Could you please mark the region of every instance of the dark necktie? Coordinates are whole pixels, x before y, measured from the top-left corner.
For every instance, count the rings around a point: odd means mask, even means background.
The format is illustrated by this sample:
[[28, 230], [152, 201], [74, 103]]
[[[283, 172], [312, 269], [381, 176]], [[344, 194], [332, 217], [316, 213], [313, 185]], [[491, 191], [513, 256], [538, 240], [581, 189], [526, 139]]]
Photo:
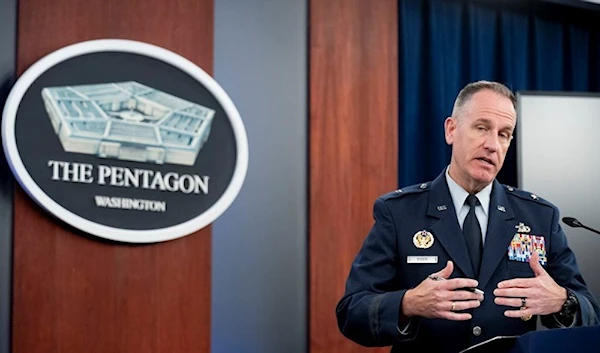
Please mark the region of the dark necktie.
[[475, 208], [479, 201], [475, 195], [469, 195], [467, 198], [465, 203], [470, 207], [463, 224], [463, 232], [469, 253], [475, 276], [478, 279], [482, 253], [483, 248], [482, 243], [482, 234], [480, 225], [475, 213]]

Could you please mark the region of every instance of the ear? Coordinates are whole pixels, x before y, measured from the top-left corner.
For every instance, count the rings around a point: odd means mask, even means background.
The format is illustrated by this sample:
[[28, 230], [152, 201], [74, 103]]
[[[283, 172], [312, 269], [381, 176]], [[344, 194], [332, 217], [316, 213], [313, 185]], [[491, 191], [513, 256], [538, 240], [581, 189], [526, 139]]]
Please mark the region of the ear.
[[457, 125], [457, 121], [456, 118], [450, 117], [449, 117], [444, 121], [445, 137], [446, 142], [448, 145], [452, 145], [454, 138], [454, 133], [456, 129]]

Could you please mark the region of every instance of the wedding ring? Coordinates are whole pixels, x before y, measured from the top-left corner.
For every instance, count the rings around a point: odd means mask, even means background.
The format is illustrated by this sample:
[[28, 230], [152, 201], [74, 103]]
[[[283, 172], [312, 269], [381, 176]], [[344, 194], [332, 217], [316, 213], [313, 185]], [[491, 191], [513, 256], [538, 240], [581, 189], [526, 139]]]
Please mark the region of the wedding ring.
[[525, 308], [526, 306], [526, 298], [522, 297], [521, 300], [521, 308]]
[[455, 309], [455, 303], [453, 300], [451, 310], [452, 311], [456, 310]]
[[[521, 317], [521, 318], [523, 321], [527, 321], [531, 319], [532, 317], [531, 313], [530, 315], [524, 316]], [[519, 309], [522, 310], [526, 309], [525, 305], [526, 303], [525, 298], [521, 298], [522, 302], [522, 304], [523, 306]]]

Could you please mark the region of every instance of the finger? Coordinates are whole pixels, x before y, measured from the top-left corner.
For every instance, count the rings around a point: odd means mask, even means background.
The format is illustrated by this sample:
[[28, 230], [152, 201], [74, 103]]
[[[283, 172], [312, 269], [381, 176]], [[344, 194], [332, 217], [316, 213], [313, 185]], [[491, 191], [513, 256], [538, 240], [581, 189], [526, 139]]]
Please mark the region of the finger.
[[438, 272], [433, 274], [433, 276], [435, 276], [447, 279], [450, 277], [453, 271], [453, 262], [451, 261], [447, 261], [446, 267], [443, 268], [443, 269]]
[[444, 286], [445, 288], [453, 290], [463, 288], [476, 288], [478, 285], [478, 281], [472, 279], [464, 278], [453, 278], [455, 279], [451, 279], [444, 282]]
[[503, 313], [506, 317], [515, 318], [519, 318], [524, 317], [530, 315], [535, 315], [534, 311], [532, 309], [528, 308], [527, 309], [513, 310], [507, 310]]
[[528, 278], [516, 278], [514, 279], [506, 280], [498, 283], [497, 289], [498, 288], [525, 288], [532, 287], [533, 285], [532, 280], [534, 279]]
[[458, 313], [446, 311], [447, 312], [442, 312], [439, 317], [442, 318], [449, 320], [456, 321], [464, 321], [469, 320], [472, 318], [471, 314], [465, 313]]
[[[512, 298], [498, 297], [494, 299], [494, 303], [498, 305], [514, 307], [518, 308], [522, 306], [522, 302], [521, 298]], [[526, 305], [530, 304], [529, 303], [528, 304], [526, 300]]]
[[457, 301], [472, 300], [482, 301], [483, 300], [483, 296], [479, 294], [471, 292], [464, 290], [456, 290], [452, 292], [448, 295], [448, 299]]
[[461, 288], [454, 290], [455, 292], [466, 291], [466, 292], [475, 294], [478, 300], [483, 301], [484, 297], [484, 292], [476, 288], [470, 287], [463, 287], [465, 288]]
[[[477, 300], [469, 300], [465, 301], [454, 301], [454, 310], [450, 310], [450, 311], [457, 312], [475, 308], [479, 307], [482, 304]], [[450, 309], [452, 309], [451, 306], [450, 304]]]
[[531, 256], [529, 261], [530, 267], [534, 273], [536, 277], [542, 275], [546, 274], [546, 272], [543, 267], [539, 262], [539, 255], [537, 251], [534, 251], [533, 255]]
[[506, 288], [504, 289], [495, 289], [493, 293], [495, 297], [510, 297], [519, 298], [523, 297], [527, 298], [532, 296], [532, 291], [528, 288]]

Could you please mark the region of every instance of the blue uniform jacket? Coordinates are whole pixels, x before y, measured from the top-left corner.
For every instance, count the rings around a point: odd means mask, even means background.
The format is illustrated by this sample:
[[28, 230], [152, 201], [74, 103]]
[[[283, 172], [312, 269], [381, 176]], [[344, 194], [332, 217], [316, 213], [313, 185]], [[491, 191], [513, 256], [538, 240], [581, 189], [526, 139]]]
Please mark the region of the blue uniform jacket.
[[[499, 335], [519, 335], [536, 329], [536, 317], [528, 321], [505, 317], [503, 313], [508, 307], [495, 305], [493, 291], [499, 282], [507, 279], [535, 276], [527, 263], [508, 259], [508, 249], [520, 222], [530, 227], [530, 235], [544, 236], [548, 262], [544, 267], [558, 284], [574, 291], [580, 303], [578, 325], [594, 325], [599, 323], [600, 307], [587, 288], [578, 268], [575, 257], [559, 224], [559, 211], [554, 205], [536, 195], [494, 182], [490, 199], [488, 227], [478, 282], [486, 297], [481, 306], [471, 311], [472, 319], [468, 321], [417, 318], [412, 321], [409, 335], [399, 335], [398, 324], [401, 301], [406, 290], [415, 287], [429, 275], [444, 268], [448, 259], [454, 262], [454, 270], [450, 278], [461, 277], [474, 278], [467, 248], [457, 218], [444, 174], [442, 172], [433, 182], [416, 185], [380, 196], [374, 204], [374, 223], [351, 267], [344, 294], [337, 306], [336, 311], [339, 328], [346, 337], [364, 346], [393, 346], [391, 352], [457, 352], [469, 346]], [[433, 234], [434, 242], [430, 248], [417, 248], [413, 243], [413, 236], [423, 229]], [[407, 256], [438, 256], [438, 263], [407, 263]], [[551, 315], [540, 318], [545, 327], [558, 327], [556, 319]]]

